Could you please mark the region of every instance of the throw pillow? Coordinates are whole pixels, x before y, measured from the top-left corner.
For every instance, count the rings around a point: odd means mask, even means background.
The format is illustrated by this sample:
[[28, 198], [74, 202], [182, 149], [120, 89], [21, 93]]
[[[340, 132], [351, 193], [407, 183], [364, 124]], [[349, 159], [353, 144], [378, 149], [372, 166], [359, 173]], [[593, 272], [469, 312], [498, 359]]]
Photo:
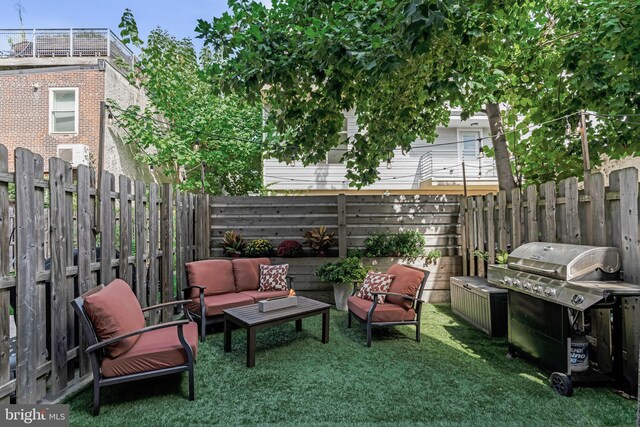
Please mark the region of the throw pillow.
[[287, 282], [286, 278], [289, 266], [288, 264], [278, 265], [266, 265], [260, 264], [260, 278], [258, 291], [287, 291]]
[[[374, 300], [373, 292], [380, 292], [387, 293], [391, 283], [396, 276], [382, 273], [368, 272], [367, 276], [365, 278], [363, 283], [356, 296], [363, 299]], [[383, 304], [385, 300], [386, 295], [378, 295], [378, 304]]]

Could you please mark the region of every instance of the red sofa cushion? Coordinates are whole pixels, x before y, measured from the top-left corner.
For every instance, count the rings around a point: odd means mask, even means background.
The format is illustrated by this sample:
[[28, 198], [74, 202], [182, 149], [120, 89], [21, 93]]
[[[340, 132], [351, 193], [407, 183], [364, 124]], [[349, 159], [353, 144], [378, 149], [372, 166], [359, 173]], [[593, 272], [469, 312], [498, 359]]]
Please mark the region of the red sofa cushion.
[[[130, 287], [122, 280], [116, 279], [101, 290], [88, 296], [84, 300], [83, 307], [94, 327], [97, 337], [101, 341], [128, 333], [145, 327], [145, 321], [140, 304]], [[135, 335], [117, 342], [107, 347], [107, 352], [110, 357], [115, 358], [128, 351], [139, 339], [140, 335]]]
[[[224, 309], [254, 304], [254, 299], [251, 297], [238, 292], [224, 294], [207, 296], [204, 298], [205, 310], [205, 317], [220, 315]], [[199, 299], [193, 299], [188, 308], [191, 312], [200, 313], [200, 306]]]
[[254, 301], [256, 303], [261, 300], [266, 300], [264, 299], [272, 298], [288, 296], [289, 291], [244, 291], [239, 294], [251, 297]]
[[[391, 322], [410, 321], [415, 320], [416, 313], [413, 307], [407, 310], [395, 304], [378, 304], [374, 311], [372, 321], [375, 322]], [[349, 310], [355, 315], [361, 319], [366, 320], [369, 309], [373, 303], [373, 301], [360, 298], [356, 296], [350, 296], [347, 301]]]
[[[389, 292], [389, 287], [394, 277], [394, 276], [382, 273], [376, 273], [369, 271], [367, 274], [361, 287], [356, 295], [360, 298], [371, 300], [375, 299], [374, 298], [373, 292], [380, 292], [384, 293]], [[378, 295], [378, 304], [384, 304], [386, 295]]]
[[[130, 350], [115, 359], [104, 358], [101, 367], [103, 377], [114, 377], [178, 366], [187, 362], [186, 354], [178, 338], [177, 326], [148, 332], [140, 335], [137, 341]], [[185, 339], [192, 349], [195, 358], [198, 345], [198, 328], [196, 323], [192, 322], [182, 327]]]
[[[387, 270], [387, 274], [396, 275], [390, 286], [388, 292], [401, 294], [416, 297], [419, 288], [425, 273], [418, 270], [397, 264], [395, 264]], [[387, 297], [387, 302], [398, 305], [408, 310], [412, 305], [412, 301], [395, 296], [389, 295]]]
[[[231, 261], [227, 260], [203, 260], [189, 263], [186, 263], [189, 285], [195, 285], [205, 287], [204, 296], [216, 295], [235, 292], [234, 274]], [[198, 295], [197, 290], [192, 290], [192, 298]]]
[[270, 265], [271, 262], [269, 258], [248, 258], [246, 259], [236, 259], [232, 260], [233, 271], [235, 282], [235, 292], [249, 291], [253, 291], [257, 290], [259, 286], [260, 270], [259, 265]]

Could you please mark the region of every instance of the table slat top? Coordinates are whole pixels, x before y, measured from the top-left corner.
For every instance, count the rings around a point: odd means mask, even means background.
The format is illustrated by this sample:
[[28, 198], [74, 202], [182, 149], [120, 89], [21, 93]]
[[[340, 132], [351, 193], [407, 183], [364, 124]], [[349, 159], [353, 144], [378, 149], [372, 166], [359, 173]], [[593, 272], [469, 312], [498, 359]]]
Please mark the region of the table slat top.
[[298, 304], [295, 306], [278, 309], [264, 313], [259, 311], [259, 305], [255, 304], [222, 310], [224, 314], [237, 319], [249, 325], [260, 324], [308, 313], [317, 312], [330, 308], [330, 305], [304, 297], [298, 296]]

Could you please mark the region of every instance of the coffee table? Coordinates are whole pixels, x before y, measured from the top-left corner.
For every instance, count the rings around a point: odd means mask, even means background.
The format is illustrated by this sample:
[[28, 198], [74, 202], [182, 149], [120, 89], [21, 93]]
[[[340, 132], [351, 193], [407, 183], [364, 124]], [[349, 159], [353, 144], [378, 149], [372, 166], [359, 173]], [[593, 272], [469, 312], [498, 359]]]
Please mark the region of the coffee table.
[[329, 343], [329, 327], [330, 305], [304, 297], [298, 297], [298, 305], [263, 313], [259, 311], [257, 304], [227, 309], [223, 310], [224, 320], [224, 352], [231, 352], [232, 348], [231, 342], [232, 326], [236, 325], [245, 329], [247, 333], [247, 358], [246, 363], [247, 367], [255, 367], [256, 335], [256, 330], [267, 328], [295, 320], [296, 331], [301, 331], [303, 318], [322, 314], [322, 343]]

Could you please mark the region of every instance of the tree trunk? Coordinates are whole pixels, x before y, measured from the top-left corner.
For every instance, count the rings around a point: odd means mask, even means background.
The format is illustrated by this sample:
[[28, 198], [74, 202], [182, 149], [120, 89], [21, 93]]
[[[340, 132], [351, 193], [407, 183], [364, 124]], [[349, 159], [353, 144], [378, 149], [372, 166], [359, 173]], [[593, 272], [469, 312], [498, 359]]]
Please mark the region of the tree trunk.
[[495, 160], [500, 190], [506, 190], [508, 195], [510, 195], [511, 190], [517, 187], [512, 173], [507, 142], [504, 132], [499, 104], [495, 103], [487, 103], [486, 108], [491, 134], [494, 135], [492, 139], [495, 155]]

